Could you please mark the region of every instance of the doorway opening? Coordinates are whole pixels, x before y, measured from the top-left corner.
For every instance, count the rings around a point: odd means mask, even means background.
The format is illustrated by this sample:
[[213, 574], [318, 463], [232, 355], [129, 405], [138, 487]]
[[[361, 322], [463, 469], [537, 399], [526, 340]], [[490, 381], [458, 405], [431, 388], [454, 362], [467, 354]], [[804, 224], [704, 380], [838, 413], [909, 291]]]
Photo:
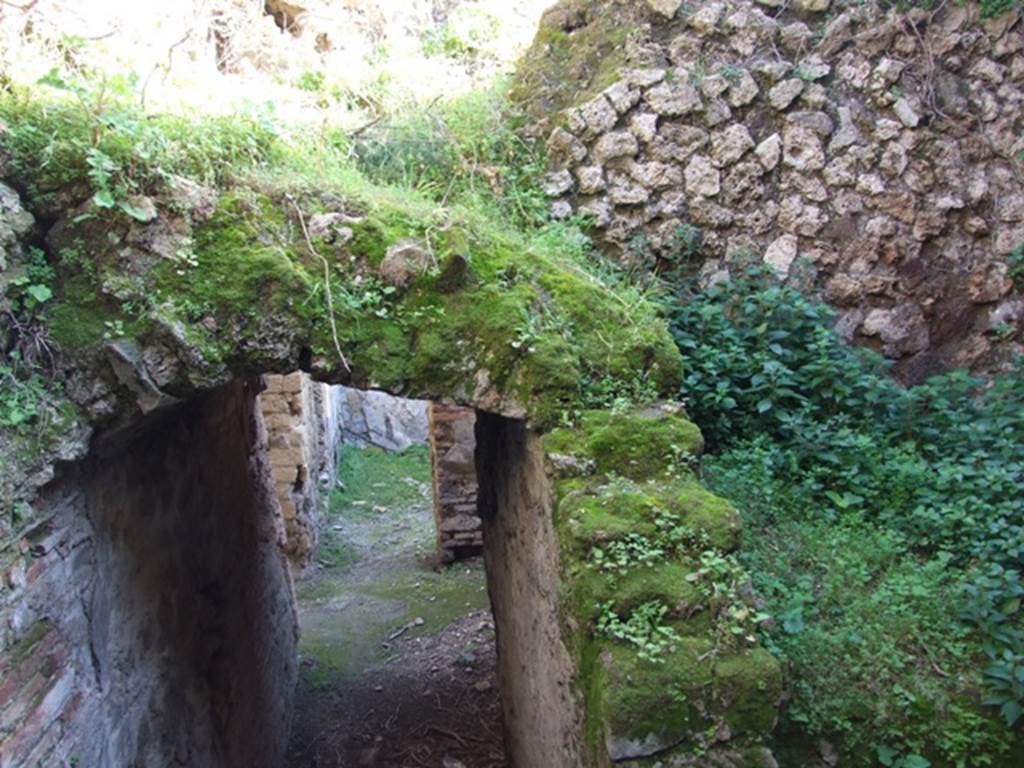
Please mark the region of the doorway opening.
[[[361, 766], [497, 768], [506, 765], [496, 670], [495, 632], [482, 556], [482, 530], [477, 512], [472, 410], [332, 386], [322, 393], [322, 425], [337, 432], [319, 439], [334, 466], [319, 468], [320, 497], [313, 548], [304, 564], [293, 567], [299, 626], [299, 679], [286, 768]], [[272, 458], [275, 450], [275, 420], [265, 412]]]

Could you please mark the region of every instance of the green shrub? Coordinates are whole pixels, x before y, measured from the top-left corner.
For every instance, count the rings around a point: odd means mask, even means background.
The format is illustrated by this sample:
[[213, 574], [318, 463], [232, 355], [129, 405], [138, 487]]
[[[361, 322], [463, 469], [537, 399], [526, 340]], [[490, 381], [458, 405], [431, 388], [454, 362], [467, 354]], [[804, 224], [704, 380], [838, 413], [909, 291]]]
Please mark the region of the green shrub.
[[1019, 369], [988, 384], [958, 371], [905, 390], [889, 378], [880, 360], [844, 345], [832, 331], [833, 312], [757, 270], [704, 292], [683, 291], [669, 306], [674, 336], [687, 361], [682, 398], [714, 449], [702, 467], [709, 488], [735, 502], [746, 522], [742, 560], [774, 619], [764, 642], [788, 664], [792, 694], [786, 720], [804, 733], [835, 739], [854, 765], [989, 765], [1009, 749], [1024, 700], [1024, 621], [1020, 576], [1024, 559], [1024, 379]]

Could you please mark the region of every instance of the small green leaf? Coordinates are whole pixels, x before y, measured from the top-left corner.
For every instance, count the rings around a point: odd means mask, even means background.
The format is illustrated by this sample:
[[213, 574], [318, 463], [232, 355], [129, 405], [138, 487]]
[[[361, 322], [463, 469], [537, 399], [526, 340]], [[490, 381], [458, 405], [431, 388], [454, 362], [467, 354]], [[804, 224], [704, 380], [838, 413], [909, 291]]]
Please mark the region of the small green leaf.
[[34, 284], [27, 287], [27, 292], [34, 300], [40, 304], [44, 303], [50, 299], [53, 295], [51, 289], [44, 285], [38, 284]]
[[114, 197], [110, 191], [105, 189], [103, 190], [98, 190], [93, 197], [93, 201], [98, 207], [108, 209], [114, 207], [115, 203]]

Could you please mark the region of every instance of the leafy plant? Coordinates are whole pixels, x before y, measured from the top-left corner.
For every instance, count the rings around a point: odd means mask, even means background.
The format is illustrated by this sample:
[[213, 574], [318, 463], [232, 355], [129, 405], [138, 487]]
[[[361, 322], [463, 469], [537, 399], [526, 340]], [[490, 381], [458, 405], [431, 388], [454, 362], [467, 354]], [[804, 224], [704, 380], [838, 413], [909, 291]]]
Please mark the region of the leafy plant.
[[[1024, 564], [1024, 375], [1019, 369], [988, 383], [958, 371], [905, 390], [890, 379], [879, 359], [845, 346], [832, 331], [832, 312], [756, 269], [704, 292], [683, 284], [668, 305], [673, 332], [688, 364], [681, 394], [714, 450], [701, 467], [707, 485], [736, 502], [745, 522], [745, 543], [738, 559], [773, 620], [759, 623], [764, 643], [787, 663], [792, 694], [786, 718], [808, 734], [828, 736], [855, 764], [923, 765], [928, 762], [985, 766], [1009, 749], [1015, 737], [1005, 726], [1017, 720], [1023, 704], [1018, 665], [1023, 651], [1020, 573]], [[974, 693], [985, 689], [984, 710]]]
[[663, 654], [680, 638], [672, 627], [664, 623], [664, 617], [668, 611], [668, 607], [654, 600], [637, 606], [624, 621], [615, 611], [611, 603], [602, 604], [597, 620], [598, 631], [608, 637], [633, 645], [636, 649], [639, 657], [653, 663], [661, 663]]

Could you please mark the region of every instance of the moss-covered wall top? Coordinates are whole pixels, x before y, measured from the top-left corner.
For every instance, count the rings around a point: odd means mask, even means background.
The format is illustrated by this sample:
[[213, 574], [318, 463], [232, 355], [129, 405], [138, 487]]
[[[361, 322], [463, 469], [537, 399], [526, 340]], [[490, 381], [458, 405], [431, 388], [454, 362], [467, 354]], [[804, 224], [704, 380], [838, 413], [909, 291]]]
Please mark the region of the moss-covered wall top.
[[[439, 207], [407, 192], [373, 187], [352, 172], [334, 169], [264, 170], [211, 187], [165, 172], [146, 185], [145, 193], [113, 198], [95, 190], [96, 161], [84, 140], [81, 158], [54, 158], [48, 132], [72, 130], [60, 108], [12, 97], [3, 105], [7, 122], [0, 173], [11, 208], [18, 207], [19, 248], [8, 247], [0, 278], [0, 300], [32, 328], [6, 329], [5, 344], [18, 346], [34, 333], [36, 363], [56, 399], [73, 404], [76, 417], [62, 422], [108, 426], [241, 375], [307, 369], [320, 379], [422, 398], [446, 398], [508, 416], [523, 417], [541, 431], [573, 417], [595, 390], [669, 393], [680, 379], [680, 357], [655, 306], [631, 289], [612, 290], [584, 265], [562, 256], [558, 246], [525, 237], [475, 212]], [[20, 207], [16, 188], [35, 221]], [[62, 175], [52, 166], [59, 161], [68, 168]]]
[[575, 428], [554, 430], [542, 439], [556, 481], [557, 509], [555, 517], [564, 575], [565, 623], [585, 631], [568, 632], [586, 703], [586, 746], [596, 761], [669, 760], [668, 765], [715, 764], [754, 767], [775, 765], [762, 740], [773, 728], [783, 687], [778, 661], [758, 645], [755, 629], [761, 620], [746, 575], [731, 554], [740, 544], [740, 518], [731, 505], [701, 488], [690, 467], [704, 447], [699, 430], [669, 406], [627, 412], [587, 411]]

